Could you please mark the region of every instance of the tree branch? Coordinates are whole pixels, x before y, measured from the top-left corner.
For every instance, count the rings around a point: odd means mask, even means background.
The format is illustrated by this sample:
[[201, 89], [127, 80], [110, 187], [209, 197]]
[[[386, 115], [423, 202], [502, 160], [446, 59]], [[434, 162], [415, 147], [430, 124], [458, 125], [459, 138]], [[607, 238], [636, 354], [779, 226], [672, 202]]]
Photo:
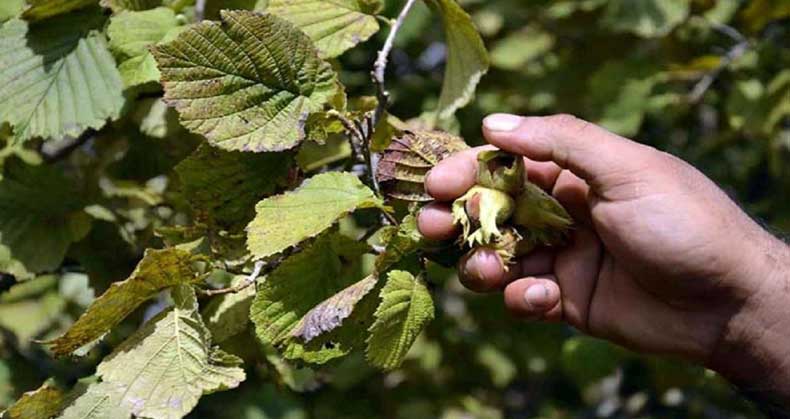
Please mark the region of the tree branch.
[[206, 2], [206, 0], [196, 0], [195, 7], [195, 19], [197, 22], [201, 22], [204, 18], [205, 14]]
[[711, 71], [705, 74], [696, 84], [688, 96], [688, 101], [693, 104], [698, 103], [720, 74], [734, 61], [740, 57], [747, 51], [750, 46], [749, 41], [735, 29], [729, 26], [720, 24], [711, 24], [713, 29], [729, 37], [737, 42], [721, 59], [718, 65]]
[[263, 261], [256, 261], [252, 273], [242, 282], [234, 286], [225, 288], [209, 290], [203, 290], [202, 292], [204, 295], [211, 296], [230, 293], [236, 293], [241, 291], [245, 289], [251, 285], [255, 283], [261, 272], [265, 264]]
[[389, 95], [385, 87], [385, 73], [388, 62], [389, 55], [394, 45], [394, 41], [398, 32], [404, 23], [405, 19], [416, 0], [407, 0], [407, 1], [400, 13], [392, 25], [389, 33], [382, 48], [378, 53], [372, 74], [373, 81], [376, 86], [378, 103], [373, 116], [372, 124], [374, 128], [382, 116], [388, 105]]

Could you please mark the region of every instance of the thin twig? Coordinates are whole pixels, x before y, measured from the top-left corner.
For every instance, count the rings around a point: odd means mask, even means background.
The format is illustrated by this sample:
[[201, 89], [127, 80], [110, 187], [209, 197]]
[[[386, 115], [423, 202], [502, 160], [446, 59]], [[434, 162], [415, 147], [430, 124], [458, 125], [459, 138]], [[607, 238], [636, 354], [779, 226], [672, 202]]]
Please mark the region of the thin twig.
[[719, 63], [714, 69], [703, 76], [696, 84], [688, 96], [688, 101], [693, 104], [698, 103], [720, 74], [734, 61], [745, 53], [748, 49], [750, 45], [748, 41], [742, 41], [732, 47], [721, 59]]
[[204, 19], [205, 13], [206, 4], [206, 0], [196, 0], [195, 9], [195, 19], [198, 23]]
[[382, 116], [388, 105], [388, 93], [385, 87], [385, 73], [389, 55], [394, 45], [394, 41], [399, 30], [404, 23], [405, 19], [416, 0], [407, 0], [407, 1], [400, 13], [392, 25], [389, 33], [382, 48], [378, 53], [377, 59], [374, 64], [374, 69], [372, 73], [372, 77], [377, 89], [377, 95], [378, 103], [373, 116], [372, 125], [375, 127]]
[[237, 293], [245, 289], [251, 285], [255, 283], [261, 272], [261, 271], [265, 264], [263, 261], [256, 261], [252, 273], [242, 282], [234, 286], [225, 288], [209, 290], [204, 290], [203, 294], [210, 296], [231, 293]]

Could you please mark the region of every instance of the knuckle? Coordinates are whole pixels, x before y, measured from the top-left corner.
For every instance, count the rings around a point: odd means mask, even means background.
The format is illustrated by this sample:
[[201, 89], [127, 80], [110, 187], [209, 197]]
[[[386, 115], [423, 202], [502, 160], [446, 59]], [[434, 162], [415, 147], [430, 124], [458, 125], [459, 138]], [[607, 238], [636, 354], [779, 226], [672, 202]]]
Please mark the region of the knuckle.
[[590, 124], [590, 123], [575, 116], [571, 114], [563, 113], [547, 117], [547, 121], [553, 126], [557, 128], [572, 131], [584, 131]]

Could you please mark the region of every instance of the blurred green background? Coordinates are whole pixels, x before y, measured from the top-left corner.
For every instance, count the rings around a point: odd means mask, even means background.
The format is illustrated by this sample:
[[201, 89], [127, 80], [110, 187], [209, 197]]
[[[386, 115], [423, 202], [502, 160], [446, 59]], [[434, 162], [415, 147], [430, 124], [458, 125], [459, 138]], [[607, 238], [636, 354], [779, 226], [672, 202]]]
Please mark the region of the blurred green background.
[[[600, 124], [616, 132], [682, 157], [711, 177], [759, 221], [782, 237], [790, 231], [790, 48], [790, 2], [785, 0], [585, 0], [579, 1], [469, 0], [460, 2], [473, 17], [491, 53], [492, 69], [480, 84], [476, 98], [447, 129], [460, 132], [470, 144], [480, 143], [480, 120], [491, 111], [531, 115], [569, 113]], [[436, 284], [437, 318], [420, 338], [401, 369], [383, 374], [367, 366], [359, 353], [317, 372], [283, 364], [268, 348], [260, 348], [250, 336], [240, 336], [225, 343], [229, 350], [242, 355], [253, 368], [239, 389], [204, 397], [189, 417], [263, 419], [335, 418], [450, 419], [475, 418], [749, 418], [761, 415], [716, 374], [681, 361], [641, 356], [579, 334], [561, 325], [528, 324], [509, 319], [498, 295], [482, 296], [463, 291], [451, 271], [431, 265], [430, 283]], [[90, 374], [95, 358], [80, 362], [54, 361], [29, 339], [70, 323], [61, 312], [78, 314], [91, 298], [84, 274], [77, 275], [67, 290], [50, 275], [26, 283], [26, 287], [0, 297], [0, 409], [51, 375], [67, 381]], [[437, 16], [419, 2], [398, 37], [387, 76], [395, 115], [407, 120], [433, 108], [440, 88], [445, 50]], [[135, 180], [155, 191], [154, 175], [178, 160], [169, 156], [184, 154], [173, 144], [153, 144], [150, 138], [131, 143], [111, 169], [120, 178]], [[338, 64], [350, 95], [373, 94], [368, 72], [387, 31], [341, 57]], [[99, 226], [87, 237], [84, 252], [77, 248], [71, 256], [95, 271], [127, 268], [134, 256], [111, 250], [106, 259], [121, 261], [115, 265], [95, 263], [86, 252], [96, 248], [112, 249], [115, 236]], [[134, 220], [156, 218], [157, 202], [128, 210], [132, 231], [150, 231], [150, 225], [136, 226]], [[225, 1], [209, 0], [209, 11], [245, 4], [244, 0]], [[385, 15], [395, 16], [403, 2], [388, 0]], [[129, 329], [109, 335], [108, 341], [128, 333]], [[160, 150], [160, 159], [150, 159], [152, 149]], [[126, 199], [119, 185], [117, 200]]]

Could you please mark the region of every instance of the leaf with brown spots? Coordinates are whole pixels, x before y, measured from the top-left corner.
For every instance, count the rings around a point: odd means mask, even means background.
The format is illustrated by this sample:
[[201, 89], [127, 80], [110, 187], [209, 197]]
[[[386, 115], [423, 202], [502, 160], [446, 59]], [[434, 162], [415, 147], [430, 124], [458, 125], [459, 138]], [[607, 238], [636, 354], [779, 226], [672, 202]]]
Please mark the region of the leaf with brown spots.
[[385, 194], [392, 198], [408, 201], [425, 202], [433, 199], [425, 192], [423, 184], [426, 174], [440, 161], [454, 153], [468, 148], [465, 142], [459, 137], [448, 133], [436, 131], [404, 131], [402, 135], [394, 139], [384, 152], [378, 166], [377, 178]]

